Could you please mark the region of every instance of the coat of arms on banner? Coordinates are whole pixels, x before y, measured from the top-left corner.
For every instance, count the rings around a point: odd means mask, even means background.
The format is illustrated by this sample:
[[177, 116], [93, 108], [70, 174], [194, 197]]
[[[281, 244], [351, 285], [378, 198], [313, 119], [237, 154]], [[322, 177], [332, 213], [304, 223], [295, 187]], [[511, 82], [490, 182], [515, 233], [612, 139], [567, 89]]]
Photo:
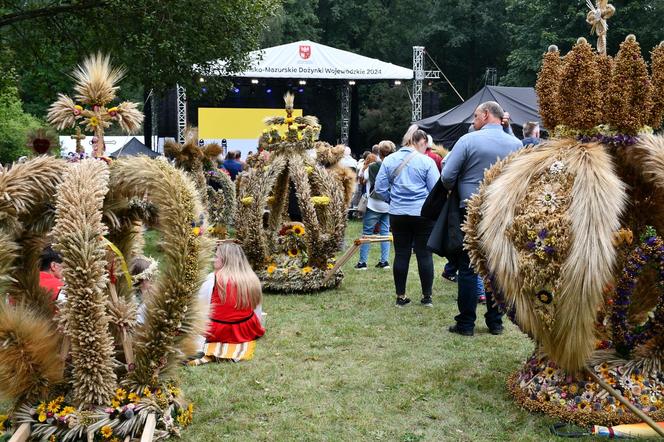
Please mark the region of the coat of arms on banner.
[[299, 54], [302, 59], [309, 59], [311, 55], [311, 46], [309, 45], [300, 45], [299, 48]]

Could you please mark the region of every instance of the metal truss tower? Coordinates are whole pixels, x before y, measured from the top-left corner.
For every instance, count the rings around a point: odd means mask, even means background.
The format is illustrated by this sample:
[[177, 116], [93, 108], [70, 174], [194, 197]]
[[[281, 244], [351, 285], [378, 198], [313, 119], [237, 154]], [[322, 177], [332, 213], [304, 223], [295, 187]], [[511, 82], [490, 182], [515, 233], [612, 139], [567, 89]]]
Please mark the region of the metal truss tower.
[[349, 83], [345, 83], [341, 89], [341, 127], [340, 144], [348, 145], [349, 138], [349, 134], [351, 107], [351, 86]]
[[176, 85], [177, 105], [177, 138], [179, 143], [185, 143], [185, 132], [187, 124], [187, 108], [186, 89], [178, 84]]
[[425, 47], [421, 46], [413, 46], [413, 71], [414, 75], [412, 101], [412, 112], [411, 121], [414, 122], [422, 119], [422, 97], [423, 79], [439, 79], [441, 74], [441, 70], [429, 71], [424, 71], [424, 63]]

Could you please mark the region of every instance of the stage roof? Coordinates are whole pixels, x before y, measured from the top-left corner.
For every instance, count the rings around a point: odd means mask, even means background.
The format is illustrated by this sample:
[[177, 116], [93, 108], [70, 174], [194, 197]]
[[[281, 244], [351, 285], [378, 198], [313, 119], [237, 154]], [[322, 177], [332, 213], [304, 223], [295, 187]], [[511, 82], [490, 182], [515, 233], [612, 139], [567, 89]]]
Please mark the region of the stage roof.
[[224, 69], [225, 64], [224, 60], [217, 60], [211, 70], [219, 75], [226, 75], [234, 77], [269, 78], [333, 79], [340, 80], [411, 80], [413, 76], [413, 70], [406, 68], [306, 40], [296, 42], [259, 50], [250, 53], [251, 66], [249, 70], [241, 73], [226, 73]]

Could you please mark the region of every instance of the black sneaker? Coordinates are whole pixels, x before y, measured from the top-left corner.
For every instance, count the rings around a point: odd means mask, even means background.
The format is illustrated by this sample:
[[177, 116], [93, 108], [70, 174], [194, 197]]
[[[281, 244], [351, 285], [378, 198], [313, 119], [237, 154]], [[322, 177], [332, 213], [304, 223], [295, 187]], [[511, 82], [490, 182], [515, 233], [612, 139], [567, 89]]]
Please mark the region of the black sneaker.
[[380, 261], [375, 267], [379, 269], [390, 269], [390, 266], [388, 262], [386, 261]]
[[433, 299], [429, 296], [426, 296], [421, 299], [421, 305], [427, 307], [433, 307], [432, 300]]
[[396, 301], [396, 305], [397, 307], [401, 307], [405, 306], [411, 302], [411, 301], [409, 298], [405, 297], [397, 297]]
[[471, 336], [475, 335], [473, 330], [469, 330], [459, 329], [457, 325], [453, 325], [448, 328], [448, 332], [458, 334], [464, 336]]
[[367, 265], [366, 263], [358, 262], [354, 267], [354, 269], [359, 270], [367, 270]]
[[504, 330], [503, 326], [499, 326], [490, 328], [489, 329], [490, 334], [495, 335], [502, 335], [504, 331]]

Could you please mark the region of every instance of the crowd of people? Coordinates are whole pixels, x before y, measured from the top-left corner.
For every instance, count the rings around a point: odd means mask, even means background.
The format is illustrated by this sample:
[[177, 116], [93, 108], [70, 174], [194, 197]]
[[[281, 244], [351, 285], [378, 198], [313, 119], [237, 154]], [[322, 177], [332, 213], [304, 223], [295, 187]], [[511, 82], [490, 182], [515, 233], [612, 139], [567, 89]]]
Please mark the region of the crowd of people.
[[[433, 258], [429, 242], [434, 224], [433, 220], [420, 214], [426, 199], [439, 180], [448, 193], [456, 192], [458, 197], [458, 213], [462, 224], [466, 214], [466, 202], [478, 189], [485, 172], [494, 163], [526, 145], [537, 145], [540, 140], [539, 124], [535, 122], [526, 123], [523, 128], [524, 139], [520, 140], [515, 136], [509, 123], [509, 113], [505, 112], [498, 103], [490, 101], [478, 105], [468, 133], [460, 138], [449, 153], [434, 146], [432, 138], [413, 124], [403, 137], [400, 149], [396, 150], [391, 142], [384, 141], [364, 154], [358, 169], [361, 198], [367, 200], [366, 209], [360, 201], [360, 210], [364, 213], [363, 235], [393, 233], [394, 257], [392, 268], [396, 297], [396, 306], [403, 307], [412, 302], [405, 291], [410, 258], [414, 250], [421, 288], [421, 305], [433, 307], [432, 290], [434, 275]], [[486, 304], [485, 322], [491, 334], [498, 335], [503, 332], [502, 314], [495, 304], [491, 293], [471, 266], [468, 253], [460, 246], [456, 252], [446, 254], [447, 261], [442, 277], [458, 284], [458, 314], [449, 328], [450, 332], [471, 337], [474, 333], [478, 301]], [[381, 243], [381, 256], [376, 268], [389, 269], [389, 242]], [[360, 257], [355, 269], [367, 270], [369, 243], [360, 248]], [[460, 225], [449, 227], [460, 230]], [[464, 232], [453, 232], [462, 237]]]

